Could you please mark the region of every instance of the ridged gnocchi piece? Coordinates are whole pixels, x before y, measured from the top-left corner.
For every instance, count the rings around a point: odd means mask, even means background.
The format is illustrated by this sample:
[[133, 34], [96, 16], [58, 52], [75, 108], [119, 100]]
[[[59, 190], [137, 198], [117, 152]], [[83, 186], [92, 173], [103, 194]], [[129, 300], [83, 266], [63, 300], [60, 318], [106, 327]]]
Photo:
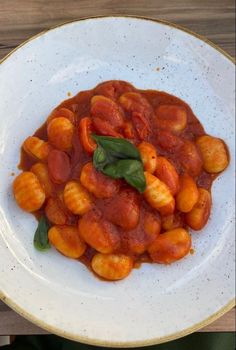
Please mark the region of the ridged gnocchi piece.
[[194, 143], [188, 140], [185, 140], [182, 146], [179, 151], [178, 155], [182, 166], [190, 175], [194, 177], [199, 175], [202, 169], [203, 162], [199, 151]]
[[63, 225], [65, 226], [52, 226], [48, 232], [48, 237], [51, 244], [60, 252], [64, 255], [68, 257], [76, 259], [82, 256], [85, 251], [86, 247], [86, 245], [80, 237], [78, 232], [78, 228], [74, 226]]
[[146, 184], [146, 188], [144, 192], [144, 196], [147, 202], [154, 208], [158, 210], [161, 214], [165, 215], [170, 214], [174, 212], [175, 205], [175, 201], [167, 185], [155, 176], [147, 172], [145, 172]]
[[137, 192], [133, 190], [128, 188], [129, 189], [123, 189], [116, 195], [110, 200], [106, 204], [106, 210], [104, 214], [107, 220], [118, 226], [119, 226], [125, 230], [130, 230], [135, 228], [138, 224], [140, 216], [140, 203], [139, 198]]
[[188, 226], [189, 225], [192, 229], [197, 230], [201, 230], [206, 224], [209, 218], [211, 209], [212, 201], [210, 192], [203, 188], [199, 188], [199, 196], [198, 200], [194, 206], [192, 210], [185, 215], [185, 220]]
[[34, 173], [26, 171], [28, 172], [23, 172], [16, 177], [13, 183], [13, 193], [16, 201], [20, 208], [28, 212], [33, 212], [41, 208], [46, 198], [45, 193], [38, 179]]
[[92, 122], [91, 118], [87, 117], [86, 117], [82, 119], [81, 120], [79, 126], [79, 134], [80, 142], [85, 151], [89, 154], [92, 154], [95, 150], [97, 146], [96, 142], [92, 139]]
[[78, 223], [78, 227], [80, 236], [84, 239], [84, 241], [99, 252], [106, 254], [112, 253], [119, 248], [120, 244], [120, 239], [119, 234], [115, 226], [111, 223], [103, 218], [102, 219], [101, 213], [96, 210], [92, 210], [81, 217]]
[[172, 132], [180, 132], [185, 129], [185, 128], [187, 124], [187, 113], [184, 107], [176, 105], [160, 105], [156, 110], [157, 124], [158, 128], [168, 130]]
[[38, 159], [39, 160], [45, 161], [47, 159], [49, 152], [51, 148], [49, 144], [35, 136], [29, 136], [24, 142], [22, 147], [26, 153]]
[[91, 108], [90, 112], [92, 117], [96, 117], [106, 121], [114, 128], [118, 128], [122, 126], [124, 122], [124, 119], [123, 112], [117, 103], [111, 99], [107, 97], [100, 95], [95, 95], [91, 100]]
[[56, 148], [63, 151], [67, 151], [71, 149], [72, 145], [72, 141], [74, 130], [74, 126], [70, 121], [69, 119], [63, 117], [59, 117], [54, 119], [48, 124], [47, 129], [48, 138], [50, 143]]
[[50, 222], [56, 225], [65, 225], [67, 221], [67, 216], [64, 210], [63, 205], [60, 199], [55, 197], [53, 199], [53, 197], [48, 199], [45, 209], [45, 213], [47, 217]]
[[74, 214], [78, 215], [82, 215], [91, 209], [93, 205], [92, 201], [86, 189], [77, 181], [72, 180], [67, 183], [64, 189], [64, 202], [67, 208]]
[[91, 264], [93, 270], [96, 274], [105, 279], [108, 280], [114, 281], [123, 279], [129, 275], [133, 267], [133, 262], [132, 258], [123, 254], [110, 254], [106, 255], [98, 253], [93, 258]]
[[47, 124], [48, 124], [54, 119], [59, 117], [63, 117], [68, 119], [71, 123], [75, 125], [76, 119], [75, 113], [67, 108], [61, 107], [61, 108], [53, 110], [51, 114], [49, 116], [47, 120]]
[[99, 198], [108, 198], [112, 197], [118, 192], [119, 188], [119, 181], [106, 176], [100, 172], [95, 169], [92, 162], [89, 162], [83, 166], [80, 176], [80, 181], [83, 186], [96, 197]]
[[185, 175], [180, 176], [180, 189], [176, 197], [176, 205], [178, 210], [182, 212], [186, 213], [192, 210], [192, 209], [198, 200], [199, 196], [199, 192], [196, 183], [193, 178], [189, 175], [187, 174], [183, 174]]
[[144, 215], [143, 228], [148, 237], [148, 242], [150, 243], [154, 241], [160, 233], [161, 229], [161, 222], [160, 218], [152, 213], [146, 211]]
[[47, 165], [43, 163], [39, 162], [37, 163], [36, 163], [31, 167], [30, 171], [34, 173], [37, 177], [45, 192], [46, 197], [47, 199], [50, 195], [51, 196], [53, 189], [52, 183], [50, 179]]
[[165, 264], [169, 264], [182, 258], [188, 254], [190, 250], [191, 246], [191, 237], [185, 229], [181, 228], [176, 229], [172, 230], [159, 235], [155, 241], [150, 246], [148, 249], [149, 254], [152, 260], [157, 263]]
[[157, 156], [155, 175], [168, 186], [172, 195], [175, 196], [179, 189], [179, 176], [173, 164], [168, 160], [164, 157], [159, 156], [158, 158]]
[[229, 159], [227, 149], [225, 144], [221, 139], [214, 137], [206, 135], [197, 138], [196, 143], [201, 153], [203, 161], [203, 167], [207, 172], [212, 173], [217, 173], [221, 172], [227, 167], [229, 163]]
[[151, 143], [145, 142], [144, 141], [137, 146], [139, 147], [137, 147], [140, 153], [143, 164], [146, 171], [152, 174], [155, 172], [157, 164], [157, 152], [155, 148]]

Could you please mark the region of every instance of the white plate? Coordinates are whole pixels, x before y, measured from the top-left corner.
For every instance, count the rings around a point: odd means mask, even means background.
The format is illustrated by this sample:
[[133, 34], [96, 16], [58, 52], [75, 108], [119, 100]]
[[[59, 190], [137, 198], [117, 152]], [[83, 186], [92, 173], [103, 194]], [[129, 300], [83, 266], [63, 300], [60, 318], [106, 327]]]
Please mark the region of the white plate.
[[[159, 343], [179, 337], [194, 331], [218, 317], [234, 305], [234, 225], [233, 221], [234, 201], [234, 183], [233, 179], [234, 161], [234, 65], [229, 58], [198, 37], [167, 23], [147, 19], [123, 17], [103, 17], [83, 20], [62, 25], [37, 36], [23, 45], [7, 57], [0, 66], [0, 154], [1, 158], [0, 180], [0, 289], [3, 300], [22, 315], [43, 328], [66, 337], [87, 343], [111, 346], [135, 346]], [[17, 172], [20, 146], [23, 140], [42, 124], [48, 114], [61, 100], [66, 99], [68, 91], [74, 94], [81, 90], [90, 89], [100, 82], [109, 79], [120, 79], [128, 81], [140, 88], [149, 88], [163, 90], [182, 98], [190, 105], [209, 133], [223, 138], [228, 144], [231, 155], [231, 163], [227, 170], [219, 176], [213, 187], [213, 209], [209, 223], [203, 231], [192, 235], [195, 254], [171, 266], [143, 264], [141, 268], [133, 271], [130, 277], [120, 282], [108, 283], [95, 278], [84, 265], [64, 257], [52, 249], [46, 253], [39, 253], [33, 248], [32, 240], [36, 222], [32, 216], [21, 211], [14, 202], [11, 190], [12, 177], [10, 172]]]

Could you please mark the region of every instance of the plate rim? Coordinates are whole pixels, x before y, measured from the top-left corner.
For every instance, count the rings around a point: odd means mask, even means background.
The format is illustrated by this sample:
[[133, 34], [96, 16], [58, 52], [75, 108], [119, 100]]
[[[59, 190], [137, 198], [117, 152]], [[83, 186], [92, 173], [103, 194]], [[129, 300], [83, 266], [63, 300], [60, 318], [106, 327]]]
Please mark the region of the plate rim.
[[[0, 300], [2, 301], [21, 316], [41, 328], [47, 331], [72, 340], [86, 344], [99, 346], [119, 348], [131, 347], [138, 347], [161, 344], [167, 342], [186, 336], [208, 325], [216, 320], [232, 309], [236, 304], [236, 298], [232, 298], [229, 302], [217, 311], [206, 318], [190, 327], [188, 327], [183, 330], [166, 336], [149, 339], [142, 341], [138, 341], [118, 342], [95, 339], [78, 335], [74, 335], [69, 332], [62, 331], [60, 328], [48, 324], [26, 311], [17, 304], [2, 291], [0, 289]], [[181, 25], [165, 20], [147, 16], [114, 14], [111, 15], [87, 16], [71, 20], [61, 22], [58, 24], [42, 31], [22, 42], [22, 43], [12, 50], [0, 60], [0, 66], [14, 53], [28, 43], [41, 36], [49, 32], [61, 27], [74, 23], [86, 20], [109, 18], [107, 19], [118, 18], [123, 18], [136, 19], [155, 22], [173, 28], [175, 28], [192, 36], [202, 41], [217, 51], [229, 60], [231, 63], [236, 64], [236, 60], [223, 49], [204, 36], [197, 33]]]

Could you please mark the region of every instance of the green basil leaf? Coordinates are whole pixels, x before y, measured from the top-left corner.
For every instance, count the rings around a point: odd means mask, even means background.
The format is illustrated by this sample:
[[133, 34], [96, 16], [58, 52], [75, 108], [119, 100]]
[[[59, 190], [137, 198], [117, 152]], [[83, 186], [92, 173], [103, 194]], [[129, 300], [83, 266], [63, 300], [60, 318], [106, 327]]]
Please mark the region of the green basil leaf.
[[116, 158], [106, 152], [102, 147], [98, 145], [98, 146], [94, 152], [93, 157], [93, 164], [97, 170], [102, 171], [104, 167], [108, 164], [112, 163], [112, 162], [116, 161]]
[[143, 167], [142, 163], [140, 161], [129, 159], [125, 159], [127, 160], [120, 160], [114, 163], [107, 165], [102, 171], [104, 174], [116, 179], [120, 178], [124, 178], [131, 186], [136, 188], [140, 193], [144, 192], [144, 191], [146, 187], [146, 182], [144, 174]]
[[97, 170], [101, 171], [106, 175], [111, 177], [115, 179], [124, 178], [129, 184], [137, 189], [141, 193], [145, 190], [146, 186], [146, 182], [144, 174], [143, 165], [141, 159], [140, 154], [137, 148], [132, 144], [128, 141], [124, 139], [111, 137], [107, 136], [100, 136], [93, 134], [92, 136], [97, 143], [97, 147], [94, 153], [93, 158], [93, 164]]
[[128, 183], [133, 187], [137, 189], [140, 193], [143, 193], [145, 191], [146, 187], [146, 178], [145, 180], [144, 172], [141, 170], [134, 173], [133, 173], [130, 175], [125, 175], [124, 178], [126, 181]]
[[92, 136], [97, 143], [99, 145], [109, 154], [114, 157], [122, 159], [134, 159], [141, 160], [140, 154], [137, 148], [131, 143], [125, 139], [121, 138], [117, 138], [108, 136], [100, 136], [93, 134]]
[[93, 163], [96, 169], [101, 171], [103, 168], [107, 163], [107, 155], [104, 149], [100, 146], [98, 146], [94, 152], [93, 157]]
[[39, 221], [38, 226], [35, 233], [34, 238], [34, 245], [36, 249], [40, 251], [44, 251], [50, 249], [50, 245], [48, 239], [48, 233], [49, 225], [46, 218], [45, 217], [41, 217]]
[[135, 160], [131, 159], [126, 159], [124, 160], [119, 160], [111, 164], [108, 164], [103, 170], [104, 174], [105, 174], [114, 178], [121, 178], [125, 176], [126, 175], [131, 175], [131, 174], [141, 170], [143, 171], [143, 167], [140, 161]]

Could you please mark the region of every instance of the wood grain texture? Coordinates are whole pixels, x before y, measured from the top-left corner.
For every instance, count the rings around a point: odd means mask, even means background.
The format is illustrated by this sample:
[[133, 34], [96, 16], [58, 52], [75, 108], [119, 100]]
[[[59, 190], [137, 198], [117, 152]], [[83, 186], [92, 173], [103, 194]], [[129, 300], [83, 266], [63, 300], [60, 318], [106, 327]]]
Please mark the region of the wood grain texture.
[[0, 59], [18, 45], [33, 35], [43, 30], [62, 22], [88, 16], [101, 15], [123, 14], [149, 16], [160, 19], [164, 19], [184, 26], [206, 37], [222, 48], [228, 53], [233, 56], [235, 55], [235, 45], [234, 0], [128, 0], [66, 0], [0, 0]]
[[[0, 59], [25, 40], [45, 29], [63, 22], [89, 16], [118, 14], [123, 15], [131, 15], [150, 16], [159, 19], [164, 19], [184, 26], [206, 37], [222, 48], [231, 55], [235, 57], [235, 4], [234, 0], [118, 0], [11, 0], [0, 0]], [[45, 332], [24, 319], [12, 311], [4, 304], [0, 301], [0, 335], [29, 334], [43, 334]], [[215, 322], [200, 331], [235, 331], [235, 315], [234, 310], [232, 310]]]
[[[14, 312], [10, 309], [4, 304], [0, 300], [0, 336], [3, 335], [29, 334], [45, 334], [47, 332], [29, 322]], [[219, 319], [214, 322], [206, 327], [200, 330], [202, 332], [219, 332], [226, 331], [230, 332], [235, 331], [235, 309], [233, 309]]]

